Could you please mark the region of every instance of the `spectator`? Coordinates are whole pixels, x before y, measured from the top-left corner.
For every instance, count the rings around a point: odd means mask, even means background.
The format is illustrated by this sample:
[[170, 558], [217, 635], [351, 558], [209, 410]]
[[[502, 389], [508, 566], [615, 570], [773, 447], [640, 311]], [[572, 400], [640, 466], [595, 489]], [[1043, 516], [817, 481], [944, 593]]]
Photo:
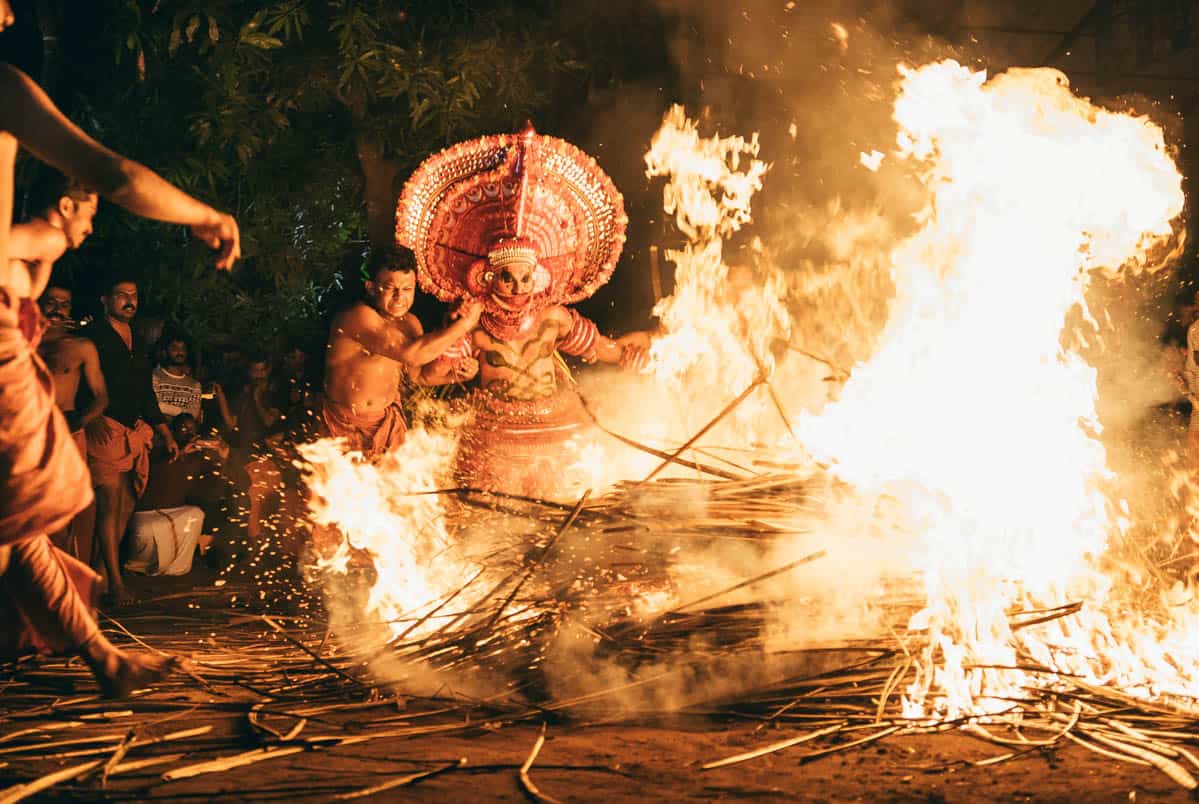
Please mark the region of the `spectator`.
[[101, 298], [105, 314], [80, 332], [95, 343], [109, 396], [109, 403], [104, 414], [87, 427], [88, 461], [97, 500], [97, 538], [108, 579], [109, 596], [115, 605], [131, 603], [132, 597], [123, 583], [118, 558], [120, 542], [137, 499], [144, 490], [148, 479], [150, 446], [156, 429], [162, 437], [164, 448], [171, 457], [178, 455], [178, 446], [159, 408], [152, 385], [151, 371], [144, 344], [131, 326], [138, 307], [137, 283], [127, 278], [116, 278]]
[[248, 456], [250, 450], [262, 447], [266, 436], [272, 432], [281, 417], [283, 404], [271, 380], [271, 362], [266, 356], [254, 356], [247, 364], [247, 382], [235, 398], [232, 410], [236, 432], [233, 444], [242, 454], [243, 458]]
[[[66, 420], [81, 457], [86, 459], [87, 447], [85, 428], [103, 413], [108, 401], [106, 387], [100, 366], [98, 353], [92, 341], [76, 334], [76, 326], [72, 316], [72, 291], [62, 286], [51, 283], [39, 303], [48, 326], [38, 347], [39, 354], [47, 364], [54, 386], [55, 402]], [[50, 536], [55, 545], [86, 565], [92, 563], [96, 510], [93, 502], [77, 514], [66, 529]], [[91, 401], [81, 409], [77, 409], [76, 400], [81, 384], [86, 386]]]
[[193, 369], [189, 344], [181, 334], [166, 337], [162, 354], [162, 360], [152, 373], [152, 384], [159, 408], [168, 422], [184, 412], [198, 421], [202, 420], [201, 407], [202, 386], [200, 382], [192, 376]]
[[189, 413], [180, 413], [171, 423], [172, 432], [180, 449], [179, 458], [172, 460], [164, 448], [157, 449], [151, 462], [148, 485], [129, 521], [129, 557], [125, 564], [126, 571], [150, 575], [182, 575], [190, 571], [195, 551], [201, 540], [205, 518], [205, 508], [226, 496], [228, 486], [222, 474], [222, 464], [229, 448], [217, 439], [203, 440], [197, 438], [197, 420]]

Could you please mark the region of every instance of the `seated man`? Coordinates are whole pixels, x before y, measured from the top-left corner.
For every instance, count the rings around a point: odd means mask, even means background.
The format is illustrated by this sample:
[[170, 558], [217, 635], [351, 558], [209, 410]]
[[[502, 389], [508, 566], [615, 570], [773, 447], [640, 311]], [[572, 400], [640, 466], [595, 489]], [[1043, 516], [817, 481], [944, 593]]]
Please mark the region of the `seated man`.
[[225, 495], [227, 486], [222, 473], [223, 460], [229, 449], [219, 440], [197, 440], [197, 422], [191, 414], [181, 413], [171, 423], [172, 432], [180, 449], [179, 457], [173, 461], [162, 448], [152, 458], [148, 484], [129, 521], [129, 555], [124, 565], [126, 571], [150, 575], [182, 575], [190, 571], [194, 554], [202, 534], [205, 516], [202, 505], [211, 504]]

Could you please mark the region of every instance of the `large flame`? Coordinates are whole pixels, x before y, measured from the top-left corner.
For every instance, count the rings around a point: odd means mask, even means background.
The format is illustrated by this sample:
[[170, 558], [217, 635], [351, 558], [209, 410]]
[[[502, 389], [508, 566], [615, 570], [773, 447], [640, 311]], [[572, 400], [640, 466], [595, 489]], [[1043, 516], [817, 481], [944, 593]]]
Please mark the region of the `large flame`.
[[478, 568], [448, 531], [444, 497], [431, 493], [449, 486], [456, 440], [449, 432], [421, 427], [409, 431], [405, 444], [372, 463], [347, 450], [341, 439], [325, 439], [301, 446], [310, 492], [310, 513], [313, 524], [333, 534], [335, 548], [317, 562], [322, 571], [344, 576], [357, 560], [369, 559], [376, 577], [360, 612], [353, 609], [355, 601], [341, 600], [351, 609], [332, 613], [353, 622], [364, 612], [370, 622], [383, 625], [382, 635], [418, 637], [443, 625], [442, 621], [425, 617], [452, 592], [463, 587]]
[[[670, 108], [646, 155], [647, 177], [665, 176], [664, 207], [688, 242], [680, 249], [667, 251], [666, 257], [676, 264], [674, 292], [654, 308], [663, 328], [653, 345], [654, 374], [675, 393], [684, 392], [696, 417], [707, 417], [774, 364], [770, 347], [774, 340], [788, 338], [791, 320], [781, 300], [785, 294], [781, 272], [743, 264], [731, 270], [723, 255], [724, 241], [751, 220], [751, 198], [760, 189], [769, 165], [756, 158], [760, 147], [755, 134], [749, 141], [738, 136], [701, 138], [696, 122], [687, 119], [681, 105]], [[762, 397], [736, 411], [742, 432], [762, 417]]]
[[[1050, 69], [1012, 70], [990, 79], [950, 61], [904, 70], [893, 117], [899, 125], [897, 157], [911, 166], [929, 194], [918, 232], [894, 248], [891, 258], [896, 297], [876, 355], [854, 370], [837, 403], [801, 422], [802, 441], [816, 456], [863, 493], [892, 496], [902, 503], [908, 526], [923, 542], [915, 563], [924, 574], [929, 606], [915, 624], [930, 631], [924, 671], [909, 691], [912, 712], [926, 711], [928, 703], [941, 714], [1004, 708], [1025, 678], [1011, 669], [1021, 663], [1020, 650], [1052, 666], [1104, 680], [1136, 668], [1115, 668], [1112, 656], [1092, 661], [1096, 637], [1112, 630], [1102, 611], [1110, 584], [1097, 570], [1096, 560], [1126, 523], [1118, 502], [1105, 496], [1106, 458], [1097, 436], [1095, 371], [1062, 343], [1067, 316], [1081, 305], [1093, 271], [1144, 268], [1147, 250], [1169, 237], [1183, 206], [1180, 175], [1167, 152], [1161, 130], [1145, 117], [1112, 113], [1072, 94], [1062, 73]], [[1083, 615], [1016, 641], [1008, 625], [1009, 610], [1062, 605], [1080, 599], [1092, 606]]]

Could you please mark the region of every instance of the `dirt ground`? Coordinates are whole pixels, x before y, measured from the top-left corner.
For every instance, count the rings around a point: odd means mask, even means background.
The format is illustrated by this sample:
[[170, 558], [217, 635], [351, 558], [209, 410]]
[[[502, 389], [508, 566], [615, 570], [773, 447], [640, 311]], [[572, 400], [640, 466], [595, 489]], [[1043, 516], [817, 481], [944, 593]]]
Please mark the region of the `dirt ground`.
[[[1004, 753], [998, 747], [961, 733], [893, 737], [803, 762], [804, 745], [707, 772], [703, 764], [785, 739], [800, 732], [719, 719], [688, 718], [670, 722], [592, 726], [561, 719], [548, 724], [545, 742], [529, 774], [542, 795], [563, 801], [763, 799], [805, 801], [1087, 801], [1184, 800], [1190, 796], [1160, 771], [1106, 759], [1069, 742], [1051, 750], [1036, 750], [984, 768], [970, 764]], [[483, 721], [470, 730], [446, 734], [374, 739], [360, 744], [308, 749], [255, 765], [174, 781], [162, 780], [163, 769], [247, 750], [246, 710], [223, 712], [165, 707], [152, 723], [157, 732], [204, 724], [215, 727], [200, 746], [179, 745], [170, 749], [184, 754], [172, 763], [111, 778], [103, 788], [97, 778], [62, 783], [34, 800], [119, 800], [320, 801], [463, 760], [463, 765], [403, 787], [365, 796], [357, 800], [479, 801], [529, 800], [517, 777], [540, 732], [538, 724], [497, 725]], [[4, 753], [16, 731], [67, 717], [50, 708], [31, 717], [29, 711], [13, 708], [11, 692], [0, 698], [0, 763], [0, 787], [21, 783], [82, 760], [49, 760]], [[216, 576], [202, 569], [181, 580], [143, 579], [141, 593], [195, 607], [220, 599], [210, 594], [186, 603], [188, 589], [211, 588]], [[161, 621], [139, 618], [138, 631], [150, 644], [176, 627], [164, 616]], [[348, 712], [313, 719], [308, 734], [323, 728], [354, 728], [350, 720], [367, 714]], [[0, 684], [11, 690], [37, 688], [27, 669], [0, 675]], [[169, 694], [177, 704], [213, 699], [203, 688], [184, 689]], [[86, 695], [95, 688], [83, 674], [54, 701]], [[92, 727], [86, 734], [129, 728], [114, 720]], [[408, 725], [404, 709], [385, 711], [397, 727]], [[102, 706], [120, 715], [121, 702]], [[219, 631], [203, 636], [220, 641]]]
[[[785, 751], [723, 769], [701, 771], [701, 764], [787, 735], [755, 734], [752, 727], [693, 723], [685, 726], [553, 727], [529, 775], [542, 793], [562, 801], [669, 800], [916, 801], [939, 802], [1017, 801], [1052, 802], [1158, 800], [1188, 800], [1188, 794], [1156, 770], [1114, 763], [1076, 746], [983, 768], [965, 767], [962, 761], [983, 759], [997, 753], [992, 747], [956, 734], [899, 738], [801, 765]], [[304, 754], [212, 777], [163, 784], [146, 789], [138, 798], [148, 800], [173, 796], [234, 801], [266, 800], [251, 789], [286, 784], [289, 792], [273, 792], [268, 798], [322, 802], [351, 784], [366, 786], [465, 757], [468, 763], [460, 769], [366, 800], [469, 801], [524, 801], [516, 773], [538, 737], [537, 727], [522, 726], [466, 737], [437, 737]]]

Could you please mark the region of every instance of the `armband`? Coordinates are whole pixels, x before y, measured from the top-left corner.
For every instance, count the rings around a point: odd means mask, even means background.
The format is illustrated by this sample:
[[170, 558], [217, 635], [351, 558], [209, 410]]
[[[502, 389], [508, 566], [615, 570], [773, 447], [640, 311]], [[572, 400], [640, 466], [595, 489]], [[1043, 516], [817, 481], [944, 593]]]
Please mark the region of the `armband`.
[[577, 313], [573, 308], [566, 308], [572, 320], [572, 328], [557, 348], [565, 354], [579, 356], [586, 362], [594, 362], [596, 358], [595, 347], [599, 335], [597, 327], [593, 322]]

